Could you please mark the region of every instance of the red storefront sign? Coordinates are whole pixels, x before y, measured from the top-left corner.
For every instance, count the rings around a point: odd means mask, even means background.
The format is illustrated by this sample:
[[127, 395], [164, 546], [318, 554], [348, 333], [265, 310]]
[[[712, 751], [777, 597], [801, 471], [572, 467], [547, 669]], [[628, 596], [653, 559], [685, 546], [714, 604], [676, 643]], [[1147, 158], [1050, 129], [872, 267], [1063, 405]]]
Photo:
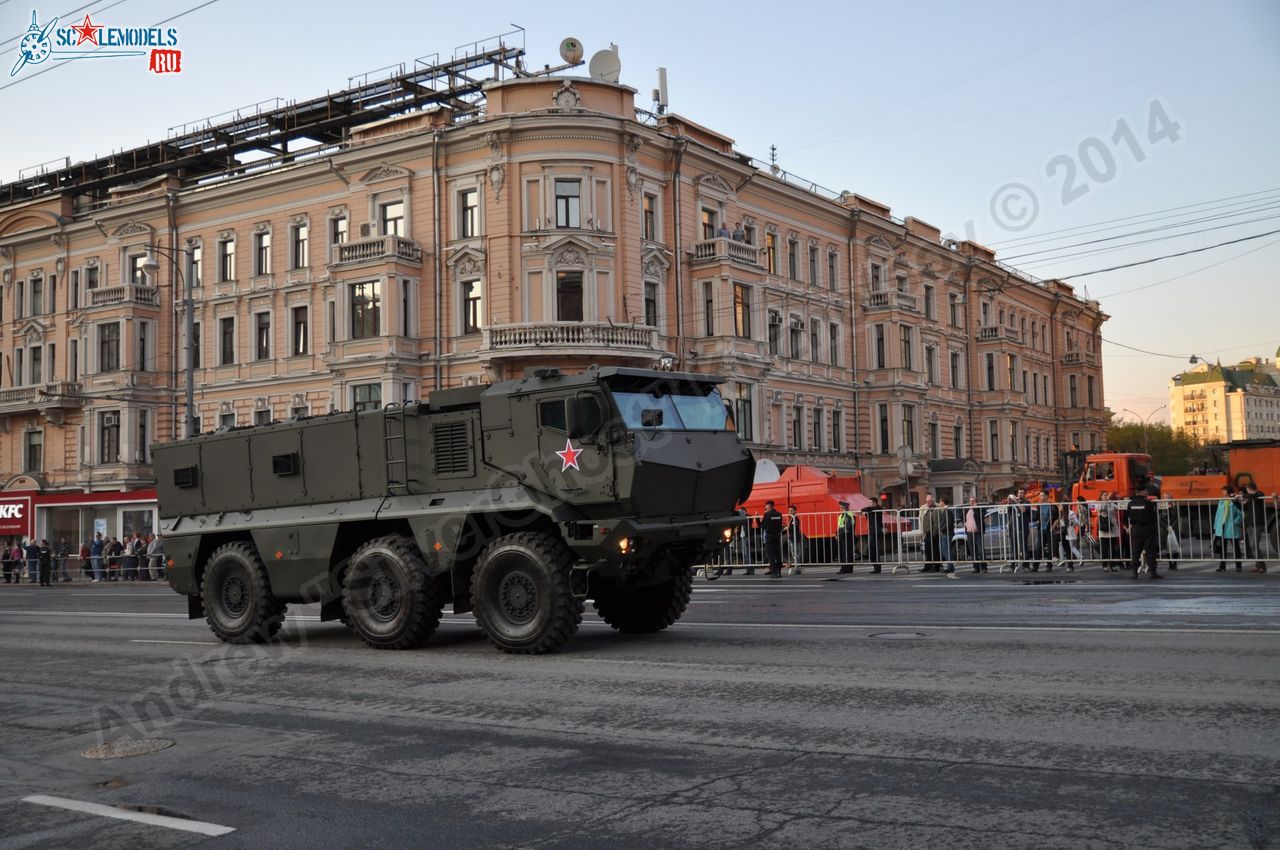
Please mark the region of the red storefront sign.
[[30, 537], [32, 533], [31, 526], [34, 516], [32, 496], [0, 496], [0, 536]]

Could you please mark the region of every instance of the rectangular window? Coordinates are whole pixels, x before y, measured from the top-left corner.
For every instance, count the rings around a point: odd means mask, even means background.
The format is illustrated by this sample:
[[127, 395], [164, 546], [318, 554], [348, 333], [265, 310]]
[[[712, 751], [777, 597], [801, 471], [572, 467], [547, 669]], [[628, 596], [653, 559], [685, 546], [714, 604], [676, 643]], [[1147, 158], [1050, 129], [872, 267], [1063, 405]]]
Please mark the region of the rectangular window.
[[271, 233], [269, 231], [254, 234], [254, 274], [259, 276], [271, 274]]
[[331, 245], [339, 245], [347, 243], [349, 238], [349, 222], [347, 216], [340, 216], [330, 219], [330, 241]]
[[926, 381], [928, 385], [932, 386], [937, 384], [936, 348], [931, 345], [924, 346], [924, 355], [926, 375]]
[[839, 324], [833, 322], [829, 324], [828, 349], [830, 366], [840, 366]]
[[193, 368], [201, 368], [202, 364], [201, 351], [201, 322], [194, 322], [192, 328], [192, 360]]
[[881, 369], [886, 367], [886, 327], [882, 324], [878, 324], [874, 326], [873, 339], [874, 346], [873, 357], [874, 368]]
[[799, 359], [803, 357], [803, 345], [804, 327], [803, 320], [799, 317], [792, 316], [790, 324], [790, 356], [794, 359]]
[[357, 412], [376, 410], [381, 407], [381, 387], [379, 383], [371, 383], [352, 386], [353, 400], [353, 409]]
[[401, 200], [381, 204], [379, 208], [380, 235], [403, 237], [405, 233], [405, 203]]
[[752, 388], [749, 384], [739, 383], [737, 387], [736, 397], [735, 422], [740, 439], [747, 441], [753, 440], [753, 423]]
[[479, 280], [462, 282], [463, 323], [463, 334], [479, 333], [482, 326], [482, 299], [481, 284]]
[[473, 188], [460, 191], [458, 197], [460, 219], [459, 224], [459, 238], [467, 239], [479, 236], [478, 227], [478, 190]]
[[898, 274], [896, 277], [896, 281], [897, 291], [901, 293], [906, 293], [908, 290], [908, 277], [904, 274]]
[[913, 370], [913, 360], [912, 327], [903, 324], [900, 328], [900, 367], [907, 370]]
[[1007, 357], [1008, 389], [1011, 391], [1015, 390], [1017, 386], [1016, 378], [1017, 364], [1017, 360], [1015, 355], [1010, 354], [1005, 356]]
[[128, 264], [127, 269], [129, 282], [135, 285], [143, 286], [147, 284], [146, 275], [143, 267], [145, 259], [145, 255], [139, 254], [128, 256]]
[[1069, 405], [1072, 409], [1078, 407], [1077, 375], [1070, 375], [1068, 378], [1068, 387]]
[[45, 312], [44, 295], [44, 280], [40, 277], [35, 277], [30, 280], [30, 315], [35, 316], [41, 315]]
[[963, 429], [961, 425], [955, 425], [953, 428], [953, 458], [959, 458], [964, 457], [963, 433]]
[[25, 294], [25, 282], [20, 279], [17, 283], [15, 291], [15, 318], [20, 319], [25, 316], [24, 308]]
[[120, 459], [120, 411], [108, 411], [99, 413], [99, 462], [105, 464], [118, 463]]
[[265, 360], [271, 358], [271, 318], [269, 313], [256, 313], [255, 318], [255, 360]]
[[218, 243], [219, 255], [219, 282], [235, 280], [235, 240], [223, 240]]
[[71, 271], [69, 295], [69, 309], [74, 310], [80, 308], [80, 270], [76, 269]]
[[824, 429], [824, 418], [822, 409], [815, 409], [812, 418], [812, 449], [815, 451], [822, 451], [822, 445]]
[[960, 306], [957, 294], [952, 293], [948, 295], [949, 319], [949, 324], [954, 327], [960, 326]]
[[817, 286], [820, 284], [819, 273], [819, 250], [817, 246], [810, 245], [808, 255], [808, 268], [809, 278], [808, 282], [813, 286]]
[[960, 389], [960, 352], [953, 351], [949, 353], [950, 386], [956, 389]]
[[402, 279], [400, 283], [401, 305], [401, 335], [405, 337], [413, 337], [412, 321], [413, 317], [412, 303], [413, 284], [407, 279]]
[[803, 408], [799, 406], [794, 406], [792, 412], [792, 430], [791, 428], [792, 447], [796, 450], [803, 450]]
[[788, 276], [793, 280], [799, 280], [798, 264], [799, 242], [794, 239], [788, 239]]
[[644, 296], [644, 322], [646, 326], [658, 327], [658, 293], [659, 287], [657, 283], [647, 281], [643, 284]]
[[556, 228], [577, 228], [581, 226], [580, 220], [581, 182], [575, 179], [555, 179], [554, 186], [556, 221]]
[[236, 414], [233, 412], [219, 415], [219, 428], [235, 428], [237, 423]]
[[300, 356], [308, 354], [309, 348], [309, 308], [305, 306], [293, 307], [291, 313], [291, 323], [292, 327], [291, 338], [291, 356]]
[[711, 282], [703, 282], [704, 318], [705, 336], [710, 337], [715, 333], [713, 285]]
[[934, 421], [928, 424], [928, 443], [930, 456], [935, 459], [941, 458], [940, 425]]
[[1086, 376], [1087, 398], [1087, 406], [1091, 408], [1095, 407], [1095, 376]]
[[879, 443], [879, 452], [883, 454], [888, 454], [891, 450], [890, 446], [889, 419], [888, 404], [881, 403], [877, 405], [877, 424]]
[[187, 271], [188, 277], [193, 288], [202, 286], [202, 245], [195, 245], [190, 249], [189, 264]]
[[27, 431], [24, 436], [24, 461], [23, 472], [43, 473], [43, 431]]
[[751, 316], [750, 289], [747, 284], [734, 283], [734, 305], [735, 335], [740, 338], [750, 339], [752, 335]]
[[1016, 463], [1018, 459], [1017, 444], [1017, 426], [1016, 422], [1009, 422], [1009, 453], [1010, 461]]
[[73, 382], [77, 381], [79, 377], [79, 340], [72, 337], [69, 341], [67, 373], [67, 380]]
[[992, 462], [999, 462], [999, 423], [996, 421], [988, 421], [988, 438], [989, 442], [988, 449], [989, 455], [988, 460]]
[[1022, 379], [1021, 388], [1024, 395], [1025, 395], [1027, 391], [1028, 381], [1028, 371], [1024, 369], [1021, 374], [1021, 381]]
[[935, 297], [935, 290], [933, 286], [925, 285], [923, 288], [924, 312], [926, 318], [932, 320], [936, 318]]
[[902, 431], [904, 444], [914, 451], [916, 447], [915, 440], [915, 405], [904, 404], [902, 407]]
[[707, 208], [701, 208], [701, 222], [702, 240], [709, 240], [716, 237], [716, 225], [717, 215], [714, 210]]
[[838, 254], [835, 252], [828, 252], [828, 288], [834, 291], [838, 289]]
[[1038, 375], [1032, 375], [1031, 383], [1032, 389], [1032, 401], [1035, 405], [1039, 403], [1039, 393], [1040, 381]]
[[141, 371], [148, 371], [151, 354], [149, 342], [150, 342], [151, 332], [152, 327], [150, 322], [143, 321], [138, 323], [137, 352], [137, 361], [135, 365], [136, 370]]
[[642, 201], [642, 210], [643, 238], [650, 241], [657, 241], [656, 218], [656, 207], [657, 199], [655, 195], [649, 194], [644, 194]]
[[291, 263], [293, 269], [300, 269], [309, 266], [309, 224], [303, 223], [291, 227]]
[[986, 386], [986, 390], [995, 390], [996, 386], [995, 357], [994, 353], [986, 353], [985, 358]]
[[873, 262], [870, 266], [870, 285], [872, 291], [878, 291], [882, 290], [884, 285], [883, 278], [883, 274], [882, 265]]
[[744, 239], [745, 243], [753, 246], [757, 244], [756, 239], [756, 227], [752, 224], [744, 224]]
[[780, 352], [780, 342], [782, 323], [781, 315], [776, 311], [770, 310], [768, 313], [768, 349], [771, 356], [779, 356]]
[[13, 359], [13, 377], [16, 385], [22, 385], [24, 382], [24, 373], [23, 369], [24, 363], [23, 359], [24, 353], [23, 349], [19, 348], [14, 350]]
[[259, 409], [254, 411], [254, 415], [253, 424], [260, 425], [270, 424], [272, 420], [271, 417], [271, 411], [268, 409]]
[[30, 374], [28, 383], [33, 384], [39, 384], [43, 383], [43, 348], [40, 346], [35, 346], [28, 349], [29, 353]]
[[150, 442], [148, 412], [144, 410], [137, 413], [137, 443], [135, 449], [136, 462], [141, 463], [149, 463], [149, 452]]
[[86, 268], [85, 272], [86, 280], [86, 288], [91, 290], [98, 288], [100, 277], [100, 269], [96, 266], [91, 266]]
[[842, 452], [843, 436], [842, 410], [833, 410], [831, 414], [831, 451], [837, 453]]
[[810, 358], [812, 362], [817, 363], [821, 362], [821, 324], [819, 320], [815, 318], [810, 318], [809, 331]]
[[112, 372], [120, 369], [120, 325], [117, 323], [101, 324], [98, 329], [99, 339], [99, 372]]
[[219, 320], [219, 362], [220, 366], [233, 365], [236, 361], [235, 338], [235, 317], [224, 317]]
[[556, 277], [557, 320], [563, 322], [582, 322], [584, 315], [584, 306], [583, 271], [559, 271]]
[[765, 242], [766, 254], [766, 266], [768, 273], [777, 275], [777, 234], [772, 232], [766, 232]]
[[380, 319], [381, 281], [369, 281], [351, 284], [349, 296], [350, 328], [350, 339], [360, 339], [375, 337], [380, 334]]

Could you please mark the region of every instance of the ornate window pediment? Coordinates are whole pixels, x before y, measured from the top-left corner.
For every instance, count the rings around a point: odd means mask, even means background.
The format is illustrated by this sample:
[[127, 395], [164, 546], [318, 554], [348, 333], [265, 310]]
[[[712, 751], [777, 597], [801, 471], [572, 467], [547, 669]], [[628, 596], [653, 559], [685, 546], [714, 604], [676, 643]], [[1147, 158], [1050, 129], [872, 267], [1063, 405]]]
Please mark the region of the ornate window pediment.
[[664, 252], [655, 248], [647, 248], [641, 253], [642, 276], [643, 280], [662, 281], [666, 280], [671, 263]]
[[566, 235], [558, 239], [551, 240], [542, 246], [541, 250], [553, 257], [557, 266], [575, 265], [584, 267], [589, 264], [589, 260], [592, 256], [611, 252], [607, 247], [595, 245], [587, 241], [572, 235]]
[[447, 261], [456, 280], [465, 280], [484, 276], [486, 259], [484, 250], [471, 245], [457, 250]]
[[113, 241], [117, 241], [143, 235], [147, 236], [149, 240], [153, 236], [155, 232], [154, 228], [145, 224], [132, 219], [117, 228], [111, 233], [110, 237]]
[[42, 342], [48, 334], [51, 327], [36, 319], [30, 319], [22, 324], [19, 331], [20, 336], [26, 345], [38, 344]]
[[406, 178], [411, 175], [407, 169], [386, 163], [382, 163], [372, 169], [360, 178], [360, 182], [366, 184], [399, 178]]
[[886, 252], [892, 252], [893, 248], [889, 242], [879, 235], [874, 235], [868, 239], [868, 245], [882, 250]]
[[734, 190], [732, 186], [717, 171], [711, 173], [702, 175], [696, 178], [696, 183], [703, 188], [717, 192], [727, 194], [732, 194]]

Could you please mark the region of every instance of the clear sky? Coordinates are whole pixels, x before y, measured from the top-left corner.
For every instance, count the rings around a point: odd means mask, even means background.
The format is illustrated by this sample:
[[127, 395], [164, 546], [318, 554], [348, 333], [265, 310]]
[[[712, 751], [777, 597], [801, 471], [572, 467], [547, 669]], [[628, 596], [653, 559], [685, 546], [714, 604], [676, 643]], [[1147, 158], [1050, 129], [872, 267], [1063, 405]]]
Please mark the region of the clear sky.
[[[739, 150], [765, 160], [776, 144], [779, 166], [833, 190], [848, 189], [890, 204], [896, 216], [911, 215], [996, 248], [1001, 258], [1041, 278], [1076, 274], [1280, 230], [1280, 4], [1277, 0], [1017, 2], [820, 3], [592, 3], [374, 4], [232, 0], [62, 0], [35, 6], [41, 23], [58, 14], [60, 26], [91, 21], [109, 27], [151, 26], [175, 15], [184, 64], [181, 74], [150, 74], [144, 58], [48, 60], [7, 77], [33, 10], [30, 0], [0, 0], [0, 117], [0, 183], [14, 180], [22, 169], [67, 156], [73, 162], [166, 137], [170, 127], [273, 98], [304, 99], [346, 87], [350, 76], [439, 53], [524, 26], [529, 67], [558, 63], [557, 46], [566, 35], [580, 38], [588, 56], [616, 42], [623, 66], [621, 81], [639, 89], [638, 104], [646, 107], [659, 65], [668, 68], [670, 109], [735, 138]], [[1107, 404], [1167, 422], [1167, 381], [1192, 355], [1232, 362], [1249, 355], [1275, 356], [1280, 340], [1280, 233], [1151, 264], [1077, 279], [1112, 317], [1103, 330]]]

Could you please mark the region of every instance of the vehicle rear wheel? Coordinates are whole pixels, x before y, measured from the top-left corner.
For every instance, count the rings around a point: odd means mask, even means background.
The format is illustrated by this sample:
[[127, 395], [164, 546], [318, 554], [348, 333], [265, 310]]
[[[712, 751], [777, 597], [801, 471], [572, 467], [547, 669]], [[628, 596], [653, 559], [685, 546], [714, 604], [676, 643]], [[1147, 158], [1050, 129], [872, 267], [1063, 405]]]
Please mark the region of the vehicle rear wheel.
[[626, 634], [649, 634], [658, 632], [675, 623], [686, 610], [692, 590], [692, 575], [686, 571], [660, 584], [628, 590], [616, 590], [598, 594], [593, 603], [599, 616], [614, 629]]
[[490, 642], [503, 653], [538, 654], [555, 650], [576, 631], [582, 618], [583, 602], [572, 595], [569, 579], [575, 555], [560, 541], [542, 533], [522, 532], [504, 536], [491, 543], [480, 556], [472, 575], [471, 596], [477, 622]]
[[232, 644], [261, 643], [270, 640], [283, 625], [285, 606], [272, 595], [264, 566], [255, 548], [248, 542], [232, 542], [219, 547], [209, 558], [203, 576], [201, 597], [207, 623], [218, 638]]
[[354, 553], [344, 580], [343, 594], [344, 612], [348, 626], [369, 646], [380, 649], [405, 649], [418, 647], [425, 643], [437, 628], [448, 593], [447, 582], [440, 577], [428, 578], [426, 565], [414, 542], [400, 535], [389, 535], [366, 542]]

